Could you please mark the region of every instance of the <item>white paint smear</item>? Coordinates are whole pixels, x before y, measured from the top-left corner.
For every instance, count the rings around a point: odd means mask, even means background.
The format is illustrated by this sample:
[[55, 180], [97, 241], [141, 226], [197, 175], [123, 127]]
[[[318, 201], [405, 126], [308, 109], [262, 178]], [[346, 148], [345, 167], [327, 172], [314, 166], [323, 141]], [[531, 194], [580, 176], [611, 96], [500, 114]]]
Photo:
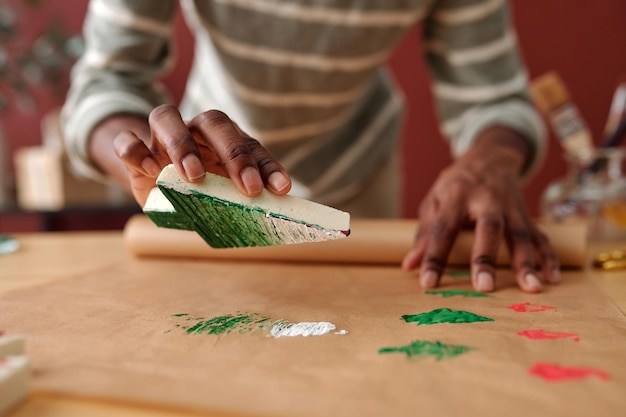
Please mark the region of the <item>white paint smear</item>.
[[[269, 336], [277, 338], [284, 336], [315, 336], [327, 334], [336, 329], [336, 327], [333, 323], [327, 322], [302, 322], [298, 323], [280, 322], [273, 325], [271, 330]], [[347, 330], [340, 330], [334, 334], [347, 334]]]

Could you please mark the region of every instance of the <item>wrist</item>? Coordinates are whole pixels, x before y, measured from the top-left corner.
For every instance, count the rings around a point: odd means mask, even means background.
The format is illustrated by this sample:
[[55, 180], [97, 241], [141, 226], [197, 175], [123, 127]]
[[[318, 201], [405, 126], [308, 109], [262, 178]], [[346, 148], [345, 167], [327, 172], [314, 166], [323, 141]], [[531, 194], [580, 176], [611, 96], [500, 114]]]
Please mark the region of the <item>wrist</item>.
[[495, 164], [502, 167], [506, 167], [512, 170], [519, 176], [523, 174], [528, 168], [533, 159], [533, 148], [529, 141], [523, 136], [510, 128], [497, 126], [483, 130], [477, 138], [473, 146], [468, 153], [473, 153], [482, 158], [490, 164]]

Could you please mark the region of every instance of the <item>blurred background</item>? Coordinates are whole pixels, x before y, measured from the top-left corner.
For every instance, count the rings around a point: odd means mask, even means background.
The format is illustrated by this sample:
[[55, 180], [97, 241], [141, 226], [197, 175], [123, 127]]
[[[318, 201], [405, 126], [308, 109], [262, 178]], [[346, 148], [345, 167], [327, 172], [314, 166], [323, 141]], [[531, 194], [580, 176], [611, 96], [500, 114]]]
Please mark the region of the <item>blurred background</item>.
[[[139, 211], [135, 203], [117, 189], [76, 179], [69, 174], [62, 152], [55, 112], [64, 100], [71, 65], [82, 49], [81, 28], [87, 2], [66, 0], [0, 0], [0, 232], [20, 232], [50, 230], [119, 229], [130, 215]], [[513, 16], [522, 53], [532, 79], [549, 71], [557, 71], [569, 89], [572, 97], [589, 126], [597, 145], [601, 142], [612, 98], [619, 79], [626, 73], [626, 0], [512, 0]], [[400, 44], [389, 63], [398, 81], [404, 88], [408, 109], [402, 144], [405, 156], [412, 161], [406, 166], [404, 217], [416, 217], [417, 206], [440, 171], [451, 161], [445, 141], [429, 139], [440, 137], [421, 55], [420, 30], [418, 26]], [[525, 198], [531, 215], [538, 216], [541, 194], [549, 183], [565, 174], [566, 166], [560, 146], [551, 130], [545, 165], [527, 182]], [[176, 34], [177, 65], [165, 80], [176, 100], [181, 99], [194, 42], [179, 15]], [[47, 189], [45, 193], [19, 193], [18, 189]], [[32, 175], [43, 171], [47, 175]]]

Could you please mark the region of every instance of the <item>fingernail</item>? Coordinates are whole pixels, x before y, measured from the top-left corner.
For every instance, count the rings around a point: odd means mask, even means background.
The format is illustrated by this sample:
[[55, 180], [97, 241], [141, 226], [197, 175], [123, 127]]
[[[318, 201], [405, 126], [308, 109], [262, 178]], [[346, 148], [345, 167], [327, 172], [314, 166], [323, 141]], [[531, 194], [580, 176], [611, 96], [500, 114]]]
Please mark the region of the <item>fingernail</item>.
[[181, 162], [186, 174], [187, 178], [192, 181], [203, 178], [205, 175], [205, 168], [200, 160], [197, 155], [193, 154], [188, 154], [183, 158]]
[[540, 280], [539, 279], [536, 275], [532, 273], [528, 273], [527, 275], [526, 273], [525, 279], [526, 283], [530, 290], [540, 290], [542, 289], [542, 285]]
[[158, 164], [150, 157], [148, 157], [143, 159], [141, 166], [149, 176], [153, 177], [157, 177], [160, 173], [161, 170]]
[[268, 178], [268, 182], [274, 190], [279, 192], [282, 191], [289, 186], [290, 182], [288, 177], [283, 173], [279, 171], [274, 171], [276, 172], [271, 173]]
[[438, 275], [435, 271], [431, 270], [426, 270], [422, 275], [420, 280], [421, 284], [422, 287], [427, 288], [431, 288], [436, 287], [438, 280]]
[[257, 169], [250, 167], [245, 167], [241, 172], [241, 178], [248, 194], [251, 195], [255, 195], [259, 194], [263, 190], [264, 186], [260, 175]]
[[476, 281], [476, 287], [478, 291], [485, 292], [489, 292], [494, 290], [494, 278], [492, 273], [486, 271], [482, 271], [478, 273]]

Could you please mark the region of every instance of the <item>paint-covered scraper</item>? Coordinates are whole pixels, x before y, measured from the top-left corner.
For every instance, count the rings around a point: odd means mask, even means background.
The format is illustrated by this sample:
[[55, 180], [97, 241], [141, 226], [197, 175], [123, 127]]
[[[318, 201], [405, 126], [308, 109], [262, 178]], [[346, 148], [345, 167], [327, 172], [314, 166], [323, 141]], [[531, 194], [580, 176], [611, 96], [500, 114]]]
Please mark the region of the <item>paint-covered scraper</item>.
[[350, 230], [350, 217], [349, 213], [311, 201], [287, 195], [279, 196], [265, 190], [257, 197], [248, 197], [240, 193], [230, 179], [209, 172], [201, 183], [189, 183], [181, 178], [174, 166], [170, 164], [163, 169], [156, 182], [157, 187], [151, 193], [143, 209], [144, 213], [158, 226], [186, 230], [194, 230], [212, 247], [219, 248], [261, 246], [324, 241], [348, 237]]

